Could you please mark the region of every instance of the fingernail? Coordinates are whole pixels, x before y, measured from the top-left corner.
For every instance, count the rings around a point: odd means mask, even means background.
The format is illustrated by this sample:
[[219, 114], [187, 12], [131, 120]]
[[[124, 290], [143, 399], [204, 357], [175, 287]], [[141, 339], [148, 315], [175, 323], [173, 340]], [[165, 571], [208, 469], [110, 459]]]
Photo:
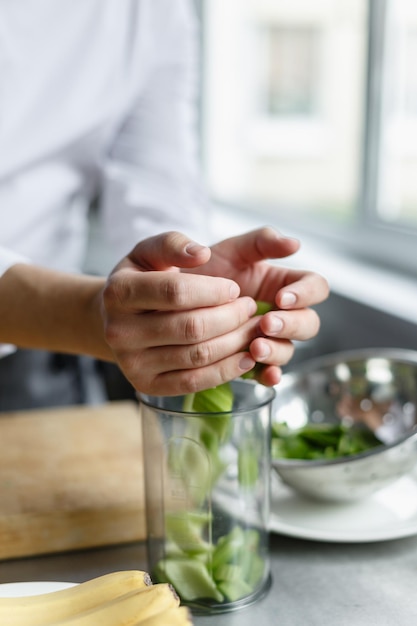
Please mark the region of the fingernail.
[[280, 303], [282, 307], [289, 307], [295, 304], [296, 302], [296, 297], [294, 293], [290, 292], [286, 292], [281, 296], [281, 300]]
[[188, 255], [193, 256], [197, 256], [201, 250], [203, 250], [207, 247], [193, 241], [188, 243], [185, 247], [185, 251]]
[[257, 358], [262, 359], [266, 359], [271, 354], [271, 350], [269, 346], [266, 342], [262, 342], [260, 345], [260, 349], [259, 354], [257, 357]]
[[247, 371], [253, 368], [255, 364], [255, 362], [252, 358], [248, 356], [244, 356], [241, 360], [239, 364], [240, 369], [243, 371]]
[[270, 332], [274, 333], [278, 333], [282, 331], [284, 325], [282, 319], [277, 315], [270, 315], [269, 320]]
[[230, 298], [231, 300], [235, 300], [239, 296], [240, 292], [240, 289], [237, 283], [232, 282], [230, 286]]
[[254, 316], [257, 311], [257, 305], [255, 301], [251, 298], [248, 298], [247, 303], [247, 308], [249, 316]]

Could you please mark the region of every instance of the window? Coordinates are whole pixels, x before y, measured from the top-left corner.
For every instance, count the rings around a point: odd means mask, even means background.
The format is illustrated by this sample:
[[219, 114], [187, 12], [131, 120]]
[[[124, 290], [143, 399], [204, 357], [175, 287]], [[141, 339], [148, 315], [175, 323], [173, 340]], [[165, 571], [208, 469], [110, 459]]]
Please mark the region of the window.
[[310, 116], [317, 115], [319, 108], [319, 96], [318, 92], [319, 78], [319, 55], [320, 33], [319, 29], [310, 27], [286, 27], [267, 24], [259, 29], [259, 37], [264, 49], [262, 64], [262, 80], [259, 90], [261, 111], [265, 115], [273, 117]]
[[417, 270], [417, 1], [408, 0], [205, 0], [203, 13], [204, 43], [203, 135], [204, 161], [208, 189], [215, 199], [229, 206], [265, 213], [265, 220], [287, 228], [293, 224], [360, 255], [408, 271]]

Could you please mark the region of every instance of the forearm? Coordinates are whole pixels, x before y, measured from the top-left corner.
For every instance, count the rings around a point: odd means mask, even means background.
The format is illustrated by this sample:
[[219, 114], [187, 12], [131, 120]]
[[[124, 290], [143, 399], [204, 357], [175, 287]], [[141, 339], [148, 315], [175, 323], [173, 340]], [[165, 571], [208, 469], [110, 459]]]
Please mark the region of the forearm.
[[61, 273], [22, 263], [14, 265], [0, 277], [0, 343], [11, 343], [19, 347], [43, 349], [60, 352], [89, 355], [100, 359], [113, 360], [112, 354], [104, 339], [100, 305], [101, 292], [105, 282], [104, 278], [91, 277]]

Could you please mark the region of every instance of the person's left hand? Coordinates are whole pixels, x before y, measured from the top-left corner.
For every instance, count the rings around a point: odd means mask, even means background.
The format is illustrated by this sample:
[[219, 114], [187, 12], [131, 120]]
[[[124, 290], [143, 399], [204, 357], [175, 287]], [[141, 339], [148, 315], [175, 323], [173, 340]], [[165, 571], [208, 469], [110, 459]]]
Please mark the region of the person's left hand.
[[246, 323], [253, 325], [253, 338], [248, 347], [254, 360], [264, 365], [257, 377], [263, 384], [272, 385], [278, 383], [281, 375], [280, 366], [284, 365], [292, 358], [294, 350], [293, 341], [309, 340], [318, 333], [320, 325], [319, 315], [310, 307], [325, 300], [329, 293], [329, 286], [325, 278], [314, 272], [291, 269], [267, 262], [267, 259], [283, 258], [294, 254], [299, 248], [299, 242], [292, 238], [285, 237], [271, 228], [264, 227], [223, 241], [211, 247], [211, 257], [207, 262], [196, 268], [185, 270], [193, 273], [230, 278], [240, 285], [240, 296], [249, 296], [256, 300], [270, 303], [274, 310], [263, 315], [254, 326], [252, 320]]

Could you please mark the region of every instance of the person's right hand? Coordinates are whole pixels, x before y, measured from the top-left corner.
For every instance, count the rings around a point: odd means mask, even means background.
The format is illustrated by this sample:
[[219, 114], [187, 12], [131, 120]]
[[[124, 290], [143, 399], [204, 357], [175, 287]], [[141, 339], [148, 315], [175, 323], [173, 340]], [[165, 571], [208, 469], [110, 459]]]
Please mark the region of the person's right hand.
[[102, 294], [102, 309], [105, 337], [121, 370], [136, 390], [153, 395], [176, 395], [207, 389], [237, 377], [254, 368], [255, 362], [246, 348], [252, 338], [256, 320], [248, 323], [256, 312], [256, 303], [252, 297], [239, 297], [239, 286], [231, 279], [180, 272], [180, 268], [194, 268], [207, 263], [211, 254], [210, 249], [195, 243], [181, 233], [171, 232], [152, 237], [139, 243], [128, 256], [117, 265], [110, 275]]

